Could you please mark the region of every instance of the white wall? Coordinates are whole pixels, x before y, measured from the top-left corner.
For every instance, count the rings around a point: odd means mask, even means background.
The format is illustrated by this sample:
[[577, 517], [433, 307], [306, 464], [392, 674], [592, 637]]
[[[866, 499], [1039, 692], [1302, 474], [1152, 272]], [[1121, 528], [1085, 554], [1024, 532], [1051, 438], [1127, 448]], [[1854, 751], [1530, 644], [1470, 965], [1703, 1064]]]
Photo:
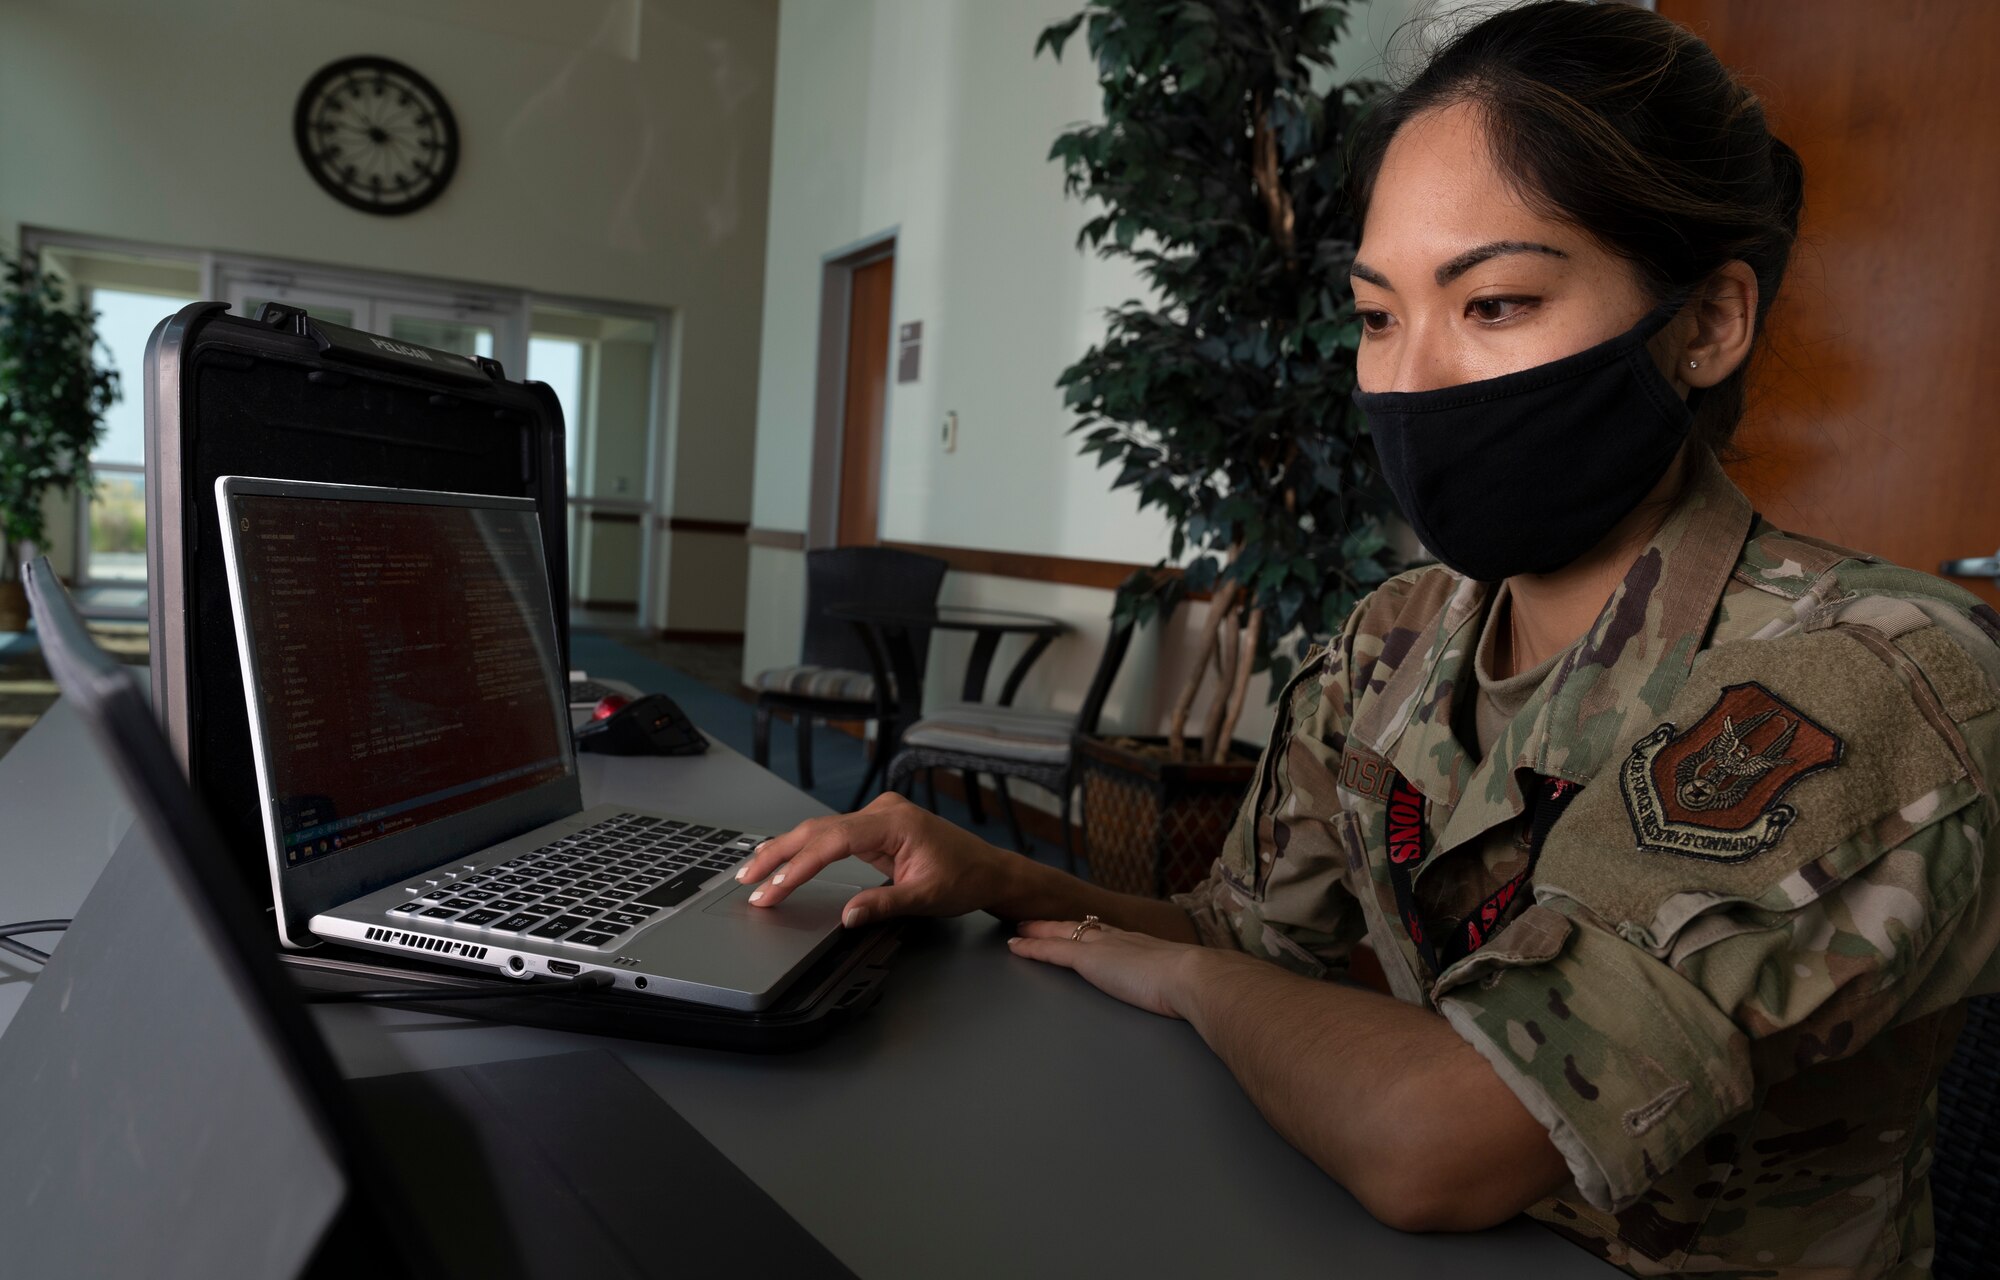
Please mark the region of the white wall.
[[[1079, 8], [1075, 0], [783, 0], [780, 21], [753, 525], [794, 532], [807, 528], [821, 259], [858, 239], [897, 230], [896, 322], [924, 322], [921, 381], [892, 387], [886, 414], [882, 536], [892, 540], [1148, 564], [1166, 551], [1165, 525], [1076, 453], [1055, 379], [1103, 330], [1102, 310], [1139, 292], [1130, 268], [1077, 252], [1073, 242], [1087, 207], [1063, 197], [1060, 171], [1045, 156], [1066, 125], [1098, 116], [1095, 77], [1080, 35], [1060, 64], [1030, 56], [1039, 30]], [[1110, 592], [953, 573], [944, 598], [1055, 614], [1076, 628], [1046, 654], [1019, 701], [1071, 710], [1080, 699], [1104, 636]], [[798, 553], [753, 549], [744, 674], [798, 660], [804, 576]], [[1140, 638], [1112, 706], [1114, 724], [1140, 732], [1156, 727], [1187, 658], [1187, 644]], [[1458, 7], [1452, 0], [1386, 0], [1358, 11], [1340, 57], [1343, 75], [1388, 76], [1387, 50], [1412, 18]], [[933, 647], [930, 697], [954, 697], [965, 646], [941, 635]], [[1270, 722], [1260, 681], [1238, 735], [1261, 739]], [[959, 414], [959, 449], [943, 453], [936, 428], [946, 411]]]
[[[679, 344], [666, 415], [674, 434], [660, 462], [668, 515], [738, 521], [749, 517], [770, 154], [776, 0], [174, 0], [10, 0], [0, 7], [0, 239], [15, 241], [26, 226], [526, 288], [545, 293], [672, 308]], [[465, 155], [451, 187], [431, 208], [399, 219], [369, 216], [336, 203], [312, 183], [294, 150], [290, 125], [297, 92], [324, 63], [359, 52], [390, 56], [426, 74], [453, 105]], [[715, 558], [662, 557], [662, 576], [701, 573]]]

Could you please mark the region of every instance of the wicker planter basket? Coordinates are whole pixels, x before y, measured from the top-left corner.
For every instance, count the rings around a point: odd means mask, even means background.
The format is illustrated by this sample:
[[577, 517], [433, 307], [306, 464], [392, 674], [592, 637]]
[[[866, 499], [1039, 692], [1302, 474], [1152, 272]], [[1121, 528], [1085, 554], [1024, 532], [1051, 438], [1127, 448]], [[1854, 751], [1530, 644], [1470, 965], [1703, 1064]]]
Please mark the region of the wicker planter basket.
[[30, 613], [22, 583], [17, 580], [0, 580], [0, 631], [26, 631]]
[[1232, 744], [1233, 758], [1225, 763], [1171, 763], [1131, 749], [1123, 743], [1163, 744], [1164, 738], [1109, 739], [1078, 735], [1072, 743], [1081, 789], [1080, 825], [1092, 881], [1115, 891], [1163, 897], [1190, 889], [1206, 878], [1255, 773], [1257, 750], [1241, 742]]

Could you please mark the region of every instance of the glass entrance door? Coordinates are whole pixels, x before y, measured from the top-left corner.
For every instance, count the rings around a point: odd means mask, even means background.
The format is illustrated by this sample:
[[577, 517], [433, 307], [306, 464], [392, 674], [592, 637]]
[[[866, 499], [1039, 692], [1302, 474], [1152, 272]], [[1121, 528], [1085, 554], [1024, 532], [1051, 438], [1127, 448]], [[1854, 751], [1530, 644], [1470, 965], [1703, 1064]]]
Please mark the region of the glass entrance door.
[[416, 281], [376, 281], [358, 273], [352, 275], [326, 270], [296, 270], [249, 261], [223, 260], [216, 266], [224, 296], [238, 314], [253, 316], [265, 300], [302, 307], [313, 318], [436, 349], [497, 359], [512, 377], [521, 377], [527, 356], [523, 298], [520, 294], [440, 287], [432, 293]]
[[277, 279], [249, 280], [232, 280], [226, 296], [233, 313], [253, 319], [267, 300], [303, 308], [312, 318], [344, 326], [366, 330], [371, 328], [372, 301], [367, 296], [322, 289], [303, 288]]
[[396, 340], [463, 355], [496, 358], [498, 333], [506, 326], [506, 318], [489, 308], [471, 305], [440, 305], [386, 298], [378, 300], [376, 311], [376, 330]]
[[658, 503], [650, 478], [654, 467], [653, 423], [660, 341], [659, 325], [649, 317], [551, 305], [532, 310], [527, 377], [549, 385], [564, 408], [568, 469], [571, 601], [579, 624], [614, 628], [635, 626], [643, 616], [653, 579]]

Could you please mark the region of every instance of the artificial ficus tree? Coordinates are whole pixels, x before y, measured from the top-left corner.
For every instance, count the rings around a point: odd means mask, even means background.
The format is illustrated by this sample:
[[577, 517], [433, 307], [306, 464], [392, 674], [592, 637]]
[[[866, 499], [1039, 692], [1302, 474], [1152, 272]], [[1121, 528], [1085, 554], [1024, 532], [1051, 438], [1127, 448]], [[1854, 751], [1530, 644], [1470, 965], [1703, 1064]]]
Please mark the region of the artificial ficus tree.
[[1189, 592], [1209, 592], [1198, 662], [1176, 701], [1169, 738], [1174, 759], [1186, 758], [1187, 725], [1205, 683], [1218, 682], [1199, 734], [1201, 760], [1226, 759], [1252, 672], [1268, 668], [1276, 691], [1314, 638], [1336, 631], [1361, 596], [1397, 568], [1384, 527], [1393, 510], [1360, 414], [1350, 403], [1360, 333], [1347, 277], [1360, 231], [1344, 193], [1347, 143], [1375, 85], [1334, 82], [1332, 48], [1348, 22], [1349, 0], [1094, 0], [1079, 14], [1044, 30], [1035, 48], [1058, 57], [1080, 30], [1097, 69], [1104, 119], [1061, 133], [1049, 155], [1063, 165], [1065, 191], [1093, 204], [1077, 243], [1135, 263], [1150, 295], [1108, 310], [1106, 336], [1059, 377], [1085, 452], [1119, 469], [1111, 487], [1136, 489], [1139, 507], [1163, 511], [1171, 526], [1169, 553], [1120, 592], [1120, 612], [1145, 620]]
[[0, 536], [9, 546], [0, 563], [0, 582], [18, 579], [18, 556], [45, 542], [43, 501], [48, 492], [87, 491], [91, 483], [90, 454], [104, 430], [104, 413], [120, 398], [118, 374], [95, 363], [94, 314], [85, 305], [69, 303], [62, 283], [27, 261], [0, 254]]

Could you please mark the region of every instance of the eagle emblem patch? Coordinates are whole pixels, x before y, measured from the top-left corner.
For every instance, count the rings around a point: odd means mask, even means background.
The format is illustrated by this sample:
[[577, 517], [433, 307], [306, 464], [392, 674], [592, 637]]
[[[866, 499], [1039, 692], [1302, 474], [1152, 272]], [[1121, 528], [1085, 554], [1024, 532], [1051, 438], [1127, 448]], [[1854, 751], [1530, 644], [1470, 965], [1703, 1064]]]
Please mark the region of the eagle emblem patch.
[[1716, 704], [1684, 733], [1665, 722], [1636, 743], [1620, 768], [1619, 783], [1640, 849], [1720, 862], [1741, 862], [1775, 846], [1798, 815], [1793, 807], [1778, 801], [1801, 778], [1839, 763], [1845, 747], [1841, 739], [1756, 682], [1725, 686]]

